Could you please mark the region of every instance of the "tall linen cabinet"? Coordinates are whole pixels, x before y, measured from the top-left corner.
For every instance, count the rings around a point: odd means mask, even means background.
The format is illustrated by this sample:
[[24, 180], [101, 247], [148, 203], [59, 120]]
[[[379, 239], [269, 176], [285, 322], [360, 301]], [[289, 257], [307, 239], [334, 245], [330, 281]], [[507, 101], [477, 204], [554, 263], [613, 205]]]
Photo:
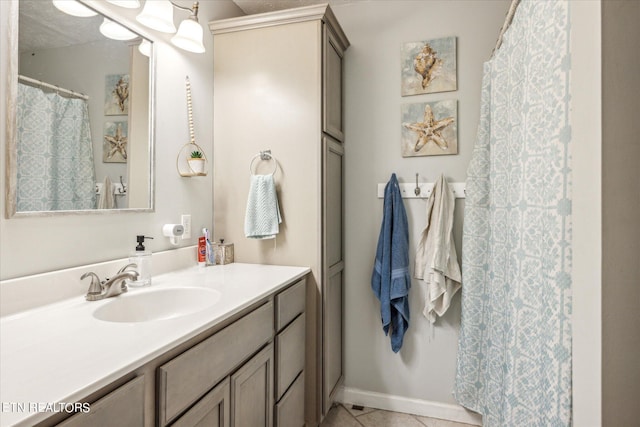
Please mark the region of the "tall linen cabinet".
[[[213, 163], [214, 185], [214, 236], [235, 244], [235, 262], [310, 266], [312, 271], [306, 291], [305, 416], [308, 425], [316, 425], [328, 411], [343, 377], [342, 367], [343, 329], [343, 158], [342, 79], [343, 53], [350, 44], [328, 4], [209, 22], [214, 38], [214, 142]], [[274, 170], [277, 161], [275, 177], [283, 223], [275, 239], [265, 240], [246, 239], [244, 235], [244, 220], [251, 173], [267, 174]], [[270, 149], [273, 160], [262, 160], [257, 153]]]

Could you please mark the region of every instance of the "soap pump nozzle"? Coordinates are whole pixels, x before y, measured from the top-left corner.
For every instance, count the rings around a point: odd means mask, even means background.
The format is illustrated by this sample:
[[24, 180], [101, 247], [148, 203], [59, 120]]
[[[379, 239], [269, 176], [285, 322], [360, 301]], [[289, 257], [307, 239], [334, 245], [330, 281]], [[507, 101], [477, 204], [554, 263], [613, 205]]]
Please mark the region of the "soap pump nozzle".
[[145, 247], [144, 244], [145, 238], [148, 239], [153, 239], [153, 237], [141, 235], [137, 235], [137, 241], [136, 252], [141, 251], [145, 251]]

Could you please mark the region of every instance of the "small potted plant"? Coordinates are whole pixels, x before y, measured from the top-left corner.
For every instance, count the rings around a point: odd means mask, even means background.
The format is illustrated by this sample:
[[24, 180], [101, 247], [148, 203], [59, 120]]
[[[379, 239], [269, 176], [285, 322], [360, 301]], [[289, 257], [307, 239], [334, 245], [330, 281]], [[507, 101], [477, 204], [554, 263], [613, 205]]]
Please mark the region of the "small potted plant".
[[196, 174], [204, 174], [205, 165], [205, 161], [202, 151], [196, 150], [191, 152], [189, 159], [187, 159], [189, 164], [190, 169]]

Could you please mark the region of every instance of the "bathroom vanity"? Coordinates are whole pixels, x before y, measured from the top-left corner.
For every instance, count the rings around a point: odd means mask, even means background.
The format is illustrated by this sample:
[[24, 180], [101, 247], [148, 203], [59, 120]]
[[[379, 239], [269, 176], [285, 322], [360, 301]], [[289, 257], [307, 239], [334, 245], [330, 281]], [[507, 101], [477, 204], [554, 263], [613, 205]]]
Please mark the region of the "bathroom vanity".
[[[91, 303], [78, 297], [0, 319], [3, 346], [0, 383], [3, 404], [0, 425], [123, 426], [290, 426], [304, 426], [305, 301], [307, 268], [258, 265], [236, 263], [212, 268], [195, 267], [154, 277], [152, 286], [144, 289], [133, 289], [121, 296]], [[19, 410], [18, 404], [75, 404], [89, 402], [79, 413]], [[148, 309], [129, 310], [146, 301], [154, 305]], [[164, 309], [165, 305], [177, 307], [174, 311]], [[5, 403], [16, 404], [11, 409]]]

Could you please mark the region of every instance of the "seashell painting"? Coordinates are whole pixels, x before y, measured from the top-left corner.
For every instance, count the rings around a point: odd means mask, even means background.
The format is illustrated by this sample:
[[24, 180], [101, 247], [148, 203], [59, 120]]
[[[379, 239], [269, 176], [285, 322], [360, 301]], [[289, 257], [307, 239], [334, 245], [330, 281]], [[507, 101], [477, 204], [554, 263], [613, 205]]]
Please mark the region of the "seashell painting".
[[129, 110], [129, 74], [114, 74], [105, 76], [105, 115], [127, 115]]
[[449, 37], [424, 41], [404, 43], [401, 52], [402, 69], [401, 96], [440, 92], [453, 91], [457, 89], [456, 66], [456, 37]]
[[404, 104], [401, 107], [402, 124], [401, 147], [403, 157], [458, 154], [457, 133], [457, 100], [444, 100], [444, 101]]

